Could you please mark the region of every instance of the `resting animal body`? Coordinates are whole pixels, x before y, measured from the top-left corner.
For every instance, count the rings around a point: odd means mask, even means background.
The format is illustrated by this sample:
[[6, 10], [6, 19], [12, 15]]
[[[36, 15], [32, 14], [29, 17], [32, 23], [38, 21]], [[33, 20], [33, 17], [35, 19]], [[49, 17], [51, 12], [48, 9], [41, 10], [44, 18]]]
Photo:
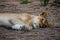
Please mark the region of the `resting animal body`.
[[47, 13], [45, 12], [41, 12], [43, 13], [38, 14], [38, 16], [26, 13], [20, 14], [10, 14], [6, 13], [4, 14], [0, 14], [0, 25], [2, 25], [8, 28], [11, 27], [12, 29], [23, 30], [27, 30], [36, 29], [42, 27], [47, 27], [48, 25], [47, 18], [46, 20]]

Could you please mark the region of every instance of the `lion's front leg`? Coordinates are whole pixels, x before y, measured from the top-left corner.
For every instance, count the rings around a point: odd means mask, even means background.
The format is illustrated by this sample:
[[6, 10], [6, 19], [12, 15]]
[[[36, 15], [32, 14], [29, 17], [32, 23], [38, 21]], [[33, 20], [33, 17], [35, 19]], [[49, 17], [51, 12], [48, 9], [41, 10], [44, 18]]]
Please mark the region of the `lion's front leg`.
[[12, 26], [12, 29], [20, 30], [24, 30], [25, 29], [25, 25], [21, 24], [16, 24]]
[[21, 21], [20, 23], [19, 20], [10, 20], [10, 23], [13, 24], [12, 27], [12, 29], [20, 30], [24, 30], [25, 28], [25, 23], [24, 25]]

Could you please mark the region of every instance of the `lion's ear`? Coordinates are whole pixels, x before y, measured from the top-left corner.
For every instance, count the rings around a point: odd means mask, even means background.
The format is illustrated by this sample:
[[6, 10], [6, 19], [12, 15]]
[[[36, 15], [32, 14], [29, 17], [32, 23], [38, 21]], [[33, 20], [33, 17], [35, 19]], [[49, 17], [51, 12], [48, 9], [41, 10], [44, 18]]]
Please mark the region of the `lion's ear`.
[[40, 15], [40, 16], [45, 17], [47, 16], [47, 12], [42, 12]]

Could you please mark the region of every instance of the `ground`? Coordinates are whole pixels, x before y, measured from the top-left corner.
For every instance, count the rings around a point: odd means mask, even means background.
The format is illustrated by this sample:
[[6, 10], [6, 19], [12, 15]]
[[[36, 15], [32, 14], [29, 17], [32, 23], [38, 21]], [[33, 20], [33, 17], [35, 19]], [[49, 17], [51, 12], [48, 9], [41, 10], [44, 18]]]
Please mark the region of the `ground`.
[[18, 13], [16, 14], [21, 13], [30, 13], [36, 15], [37, 15], [43, 11], [47, 11], [48, 13], [48, 14], [47, 18], [48, 22], [52, 24], [52, 27], [51, 25], [52, 28], [44, 28], [36, 29], [26, 32], [28, 31], [23, 31], [17, 30], [19, 31], [15, 30], [12, 30], [1, 27], [0, 28], [0, 40], [60, 40], [60, 4], [55, 3], [54, 4], [52, 0], [48, 2], [50, 3], [46, 6], [42, 6], [40, 5], [40, 1], [38, 0], [34, 0], [33, 2], [26, 4], [20, 4], [19, 0], [12, 0], [14, 1], [10, 0], [2, 0], [2, 3], [0, 5], [0, 13]]

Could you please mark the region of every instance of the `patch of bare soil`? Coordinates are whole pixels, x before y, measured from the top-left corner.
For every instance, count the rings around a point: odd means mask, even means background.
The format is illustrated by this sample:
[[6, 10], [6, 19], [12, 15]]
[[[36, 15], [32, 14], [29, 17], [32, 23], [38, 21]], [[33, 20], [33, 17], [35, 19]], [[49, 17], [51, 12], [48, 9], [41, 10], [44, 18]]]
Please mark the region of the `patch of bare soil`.
[[1, 27], [0, 30], [0, 40], [60, 40], [60, 34], [59, 30], [60, 30], [59, 28], [42, 28], [29, 31], [23, 31], [11, 30], [6, 29]]

